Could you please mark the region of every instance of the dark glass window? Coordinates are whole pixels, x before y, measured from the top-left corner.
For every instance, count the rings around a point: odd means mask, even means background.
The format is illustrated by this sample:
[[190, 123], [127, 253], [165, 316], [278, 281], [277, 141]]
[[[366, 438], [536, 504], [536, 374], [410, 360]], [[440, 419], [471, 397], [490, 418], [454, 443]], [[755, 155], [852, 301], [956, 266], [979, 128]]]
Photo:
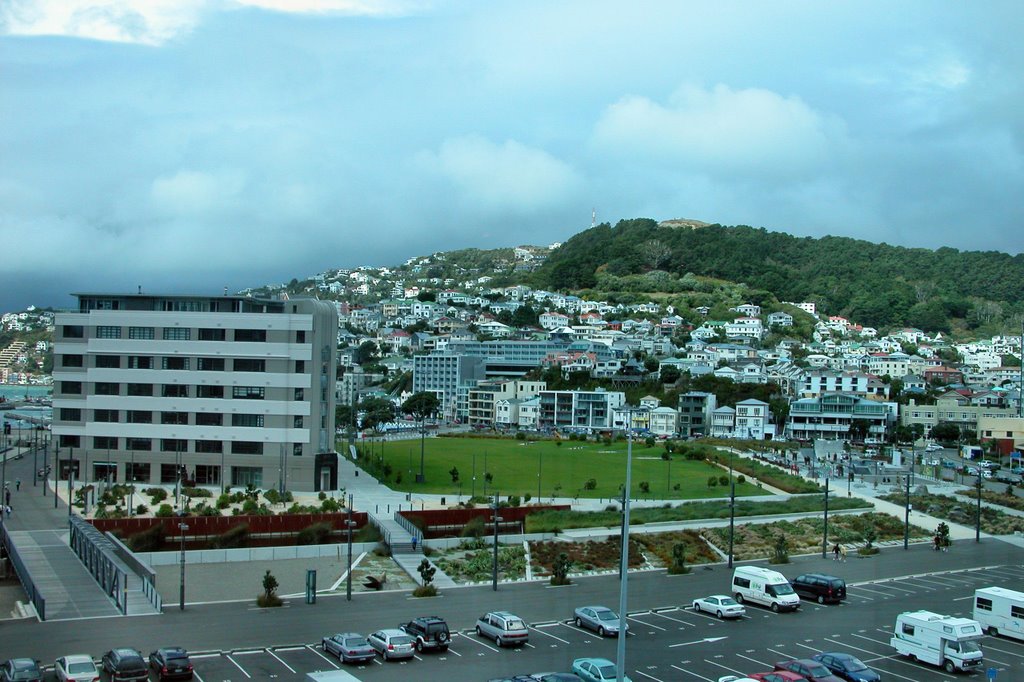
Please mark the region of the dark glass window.
[[263, 400], [265, 391], [263, 387], [241, 386], [234, 386], [232, 389], [232, 397], [238, 399], [254, 399]]
[[152, 356], [128, 356], [128, 368], [133, 369], [153, 369], [154, 365]]
[[115, 396], [119, 394], [120, 386], [118, 383], [106, 382], [97, 382], [94, 386], [95, 395]]
[[60, 417], [61, 421], [81, 421], [81, 410], [78, 408], [60, 408]]
[[306, 343], [306, 334], [305, 330], [297, 330], [296, 333], [296, 343]]
[[93, 437], [93, 445], [94, 449], [99, 449], [116, 450], [118, 447], [118, 437], [101, 436]]
[[[221, 453], [223, 449], [222, 441], [208, 440], [197, 440], [195, 443], [196, 452], [203, 453]], [[198, 477], [198, 471], [197, 473], [197, 479]]]
[[84, 365], [83, 355], [77, 354], [61, 355], [61, 367], [83, 367]]
[[[128, 450], [145, 451], [150, 451], [152, 448], [152, 443], [150, 438], [128, 438], [126, 444]], [[146, 480], [148, 480], [148, 476], [147, 474]]]
[[77, 435], [59, 435], [59, 445], [62, 447], [80, 447], [80, 437]]
[[79, 339], [84, 338], [84, 327], [80, 325], [62, 325], [62, 336], [65, 338], [72, 338]]
[[82, 382], [66, 381], [61, 381], [61, 394], [82, 394]]
[[153, 422], [152, 412], [148, 411], [132, 410], [126, 411], [126, 421], [129, 423], [141, 423], [148, 424]]
[[121, 339], [121, 328], [118, 326], [96, 326], [96, 338], [103, 339]]
[[258, 414], [232, 414], [232, 426], [245, 427], [262, 427], [264, 424], [264, 415]]
[[265, 372], [265, 360], [259, 359], [235, 359], [233, 362], [233, 367], [234, 371], [243, 372]]
[[167, 370], [188, 370], [190, 365], [188, 357], [179, 357], [176, 356], [172, 357], [162, 357], [162, 369]]
[[198, 385], [196, 396], [199, 398], [224, 398], [224, 386], [214, 386]]
[[162, 332], [163, 338], [165, 340], [176, 340], [180, 341], [185, 340], [190, 340], [190, 334], [191, 330], [187, 328], [171, 327], [173, 328], [164, 328]]
[[234, 340], [237, 342], [266, 342], [266, 330], [244, 329], [236, 329], [234, 332]]
[[195, 416], [195, 422], [197, 426], [221, 426], [223, 423], [223, 415], [219, 413], [209, 413], [197, 412]]
[[161, 412], [161, 424], [165, 424], [188, 425], [188, 412], [166, 412]]
[[301, 360], [297, 360], [299, 361], [295, 361], [295, 373], [301, 374], [305, 372], [305, 362]]
[[153, 396], [153, 384], [128, 383], [126, 386], [126, 392], [128, 396]]
[[121, 359], [120, 356], [114, 355], [97, 355], [95, 360], [97, 368], [120, 368], [120, 363]]
[[151, 340], [155, 338], [154, 329], [153, 327], [129, 327], [129, 339], [138, 340]]
[[179, 439], [161, 439], [161, 452], [172, 452], [181, 453], [187, 451], [187, 440]]
[[116, 423], [119, 421], [119, 414], [118, 410], [98, 409], [93, 411], [93, 419], [95, 422]]
[[180, 385], [176, 384], [168, 385], [162, 385], [162, 397], [188, 397], [189, 395], [188, 385]]
[[198, 329], [198, 339], [202, 341], [225, 341], [226, 339], [225, 329], [203, 328]]
[[223, 371], [225, 368], [225, 362], [223, 358], [213, 358], [201, 357], [197, 359], [197, 370], [202, 371]]
[[248, 454], [259, 455], [263, 454], [263, 444], [260, 442], [236, 441], [231, 443], [231, 454]]

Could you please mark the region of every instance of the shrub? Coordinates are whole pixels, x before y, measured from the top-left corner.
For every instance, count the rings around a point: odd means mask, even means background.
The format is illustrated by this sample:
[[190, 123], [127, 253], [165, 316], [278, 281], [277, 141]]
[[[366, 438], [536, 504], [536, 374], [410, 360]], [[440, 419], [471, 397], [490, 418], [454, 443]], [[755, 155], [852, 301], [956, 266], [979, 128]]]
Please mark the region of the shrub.
[[247, 524], [241, 523], [231, 528], [224, 533], [212, 539], [210, 543], [213, 548], [218, 549], [226, 549], [243, 547], [247, 545], [249, 536], [249, 530]]
[[730, 481], [729, 477], [725, 475], [722, 475], [718, 477], [718, 479], [719, 485], [724, 487], [729, 485]]
[[555, 443], [556, 447], [561, 447], [562, 445], [562, 441], [558, 441]]
[[562, 552], [557, 555], [552, 568], [552, 574], [550, 581], [550, 585], [569, 585], [571, 581], [568, 576], [568, 572], [571, 564], [567, 553]]
[[381, 534], [378, 527], [371, 523], [368, 523], [364, 526], [356, 530], [353, 536], [353, 542], [358, 542], [362, 543], [369, 542], [377, 542], [381, 540]]
[[638, 485], [639, 489], [642, 494], [650, 494], [650, 483], [647, 481], [641, 481]]
[[517, 432], [515, 435], [515, 439], [521, 441], [525, 441], [526, 439], [526, 434], [523, 432]]
[[143, 493], [149, 496], [153, 505], [155, 505], [168, 498], [168, 492], [162, 488], [151, 487], [144, 490]]
[[775, 540], [773, 548], [773, 554], [768, 563], [777, 564], [789, 563], [789, 544], [785, 535], [780, 533]]
[[417, 567], [417, 570], [420, 575], [422, 582], [422, 586], [425, 587], [430, 586], [432, 582], [437, 569], [425, 557]]
[[585, 482], [583, 486], [584, 490], [589, 490], [587, 491], [595, 490], [597, 486], [597, 482], [595, 478], [590, 478]]
[[329, 513], [338, 512], [342, 507], [341, 503], [333, 498], [328, 498], [323, 500], [320, 508], [322, 512]]
[[147, 506], [143, 504], [139, 504], [136, 508], [136, 514], [141, 516], [147, 514], [149, 510]]
[[162, 524], [155, 524], [148, 529], [132, 535], [128, 537], [127, 544], [134, 552], [148, 552], [161, 550], [164, 540], [164, 530]]
[[714, 487], [718, 485], [718, 479], [716, 476], [712, 476], [708, 478], [707, 483], [707, 485], [710, 489], [710, 487]]
[[479, 538], [483, 536], [485, 532], [485, 525], [483, 516], [476, 516], [465, 524], [460, 532], [460, 537], [468, 537]]
[[318, 499], [322, 501], [326, 499], [327, 499], [327, 495], [325, 491], [320, 491], [318, 494]]
[[517, 507], [521, 506], [521, 498], [517, 495], [510, 495], [508, 498], [508, 506], [513, 507]]
[[667, 572], [672, 575], [685, 574], [689, 573], [691, 569], [686, 565], [685, 556], [686, 545], [682, 542], [673, 544], [672, 549], [672, 561]]
[[276, 595], [276, 591], [279, 585], [277, 580], [267, 568], [262, 583], [264, 591], [257, 598], [257, 604], [261, 607], [278, 607], [282, 605], [282, 600]]
[[195, 498], [209, 498], [213, 497], [213, 493], [205, 488], [191, 487], [184, 487], [181, 492], [184, 496]]
[[155, 513], [155, 516], [159, 518], [164, 518], [173, 516], [173, 510], [170, 504], [165, 503], [160, 505], [158, 509]]
[[435, 585], [429, 584], [431, 585], [423, 585], [416, 588], [412, 591], [413, 596], [419, 598], [434, 597], [438, 595], [438, 590]]
[[226, 509], [231, 506], [231, 496], [225, 493], [219, 496], [216, 503], [216, 507], [221, 510]]
[[324, 544], [329, 540], [333, 530], [332, 524], [328, 522], [319, 522], [310, 525], [302, 529], [296, 536], [296, 544], [301, 545], [313, 545]]

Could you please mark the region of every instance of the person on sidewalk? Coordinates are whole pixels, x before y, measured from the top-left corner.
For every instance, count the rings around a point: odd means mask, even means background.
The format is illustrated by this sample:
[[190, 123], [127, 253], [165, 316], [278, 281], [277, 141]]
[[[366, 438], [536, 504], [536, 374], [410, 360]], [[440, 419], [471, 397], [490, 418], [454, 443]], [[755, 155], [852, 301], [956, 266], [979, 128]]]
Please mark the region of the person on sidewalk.
[[21, 483], [20, 478], [18, 479], [16, 479], [16, 491], [20, 491], [20, 487]]
[[840, 554], [841, 560], [842, 562], [846, 562], [847, 558], [847, 549], [844, 545], [840, 545]]
[[417, 538], [418, 537], [414, 536], [411, 539], [411, 543], [413, 552], [417, 551], [416, 550], [417, 544]]
[[840, 546], [837, 542], [833, 548], [833, 561], [838, 561], [840, 557]]

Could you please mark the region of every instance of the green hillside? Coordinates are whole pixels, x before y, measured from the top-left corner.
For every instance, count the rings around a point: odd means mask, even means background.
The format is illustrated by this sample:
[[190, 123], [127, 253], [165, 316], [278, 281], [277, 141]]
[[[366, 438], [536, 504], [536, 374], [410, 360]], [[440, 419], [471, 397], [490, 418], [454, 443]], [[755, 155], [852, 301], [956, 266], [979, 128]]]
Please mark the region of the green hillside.
[[622, 220], [614, 227], [605, 223], [575, 235], [550, 255], [545, 264], [534, 273], [534, 285], [557, 290], [612, 290], [641, 277], [647, 288], [679, 294], [685, 306], [688, 293], [697, 297], [711, 286], [706, 278], [745, 284], [751, 302], [769, 306], [780, 301], [813, 301], [830, 314], [841, 314], [862, 324], [878, 327], [909, 325], [929, 331], [1018, 332], [1024, 292], [1024, 256], [995, 252], [975, 252], [944, 248], [936, 250], [900, 247], [840, 237], [806, 238], [744, 226], [711, 225], [695, 228], [660, 225], [651, 219]]

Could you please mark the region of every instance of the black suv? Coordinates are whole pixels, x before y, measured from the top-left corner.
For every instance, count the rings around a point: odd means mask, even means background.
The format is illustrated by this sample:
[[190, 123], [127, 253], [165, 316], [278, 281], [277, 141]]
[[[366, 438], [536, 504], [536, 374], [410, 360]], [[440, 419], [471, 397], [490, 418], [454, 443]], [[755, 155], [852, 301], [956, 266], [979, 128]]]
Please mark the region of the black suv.
[[835, 576], [812, 573], [801, 575], [791, 581], [792, 588], [801, 596], [815, 599], [820, 605], [828, 602], [839, 603], [846, 598], [846, 584], [844, 580]]
[[131, 648], [118, 648], [111, 650], [104, 654], [101, 661], [102, 667], [109, 674], [112, 681], [122, 681], [149, 680], [148, 670], [141, 653]]
[[149, 664], [156, 672], [158, 680], [171, 680], [175, 679], [190, 680], [194, 677], [192, 665], [185, 649], [178, 647], [164, 647], [152, 652], [149, 657]]
[[437, 616], [417, 617], [408, 623], [400, 624], [398, 628], [416, 639], [415, 645], [417, 651], [432, 650], [447, 651], [450, 640], [449, 628], [444, 620]]

